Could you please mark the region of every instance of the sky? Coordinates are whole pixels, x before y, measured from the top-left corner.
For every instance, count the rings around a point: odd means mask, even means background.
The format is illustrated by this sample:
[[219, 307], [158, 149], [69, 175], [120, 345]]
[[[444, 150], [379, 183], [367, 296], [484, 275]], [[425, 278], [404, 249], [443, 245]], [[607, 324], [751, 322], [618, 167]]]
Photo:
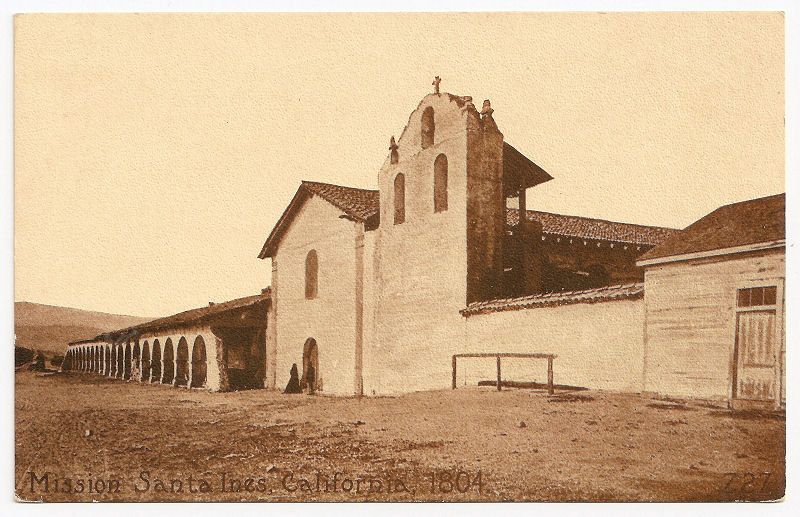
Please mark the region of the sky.
[[303, 179], [374, 189], [392, 135], [398, 136], [437, 74], [443, 91], [491, 101], [495, 119], [506, 140], [550, 173], [555, 179], [528, 191], [528, 208], [628, 222], [683, 228], [722, 204], [784, 192], [784, 19], [781, 13], [449, 14], [308, 14], [20, 15], [15, 18], [14, 196], [15, 299], [130, 315], [158, 316], [254, 293], [270, 284], [270, 262], [256, 258], [264, 241]]

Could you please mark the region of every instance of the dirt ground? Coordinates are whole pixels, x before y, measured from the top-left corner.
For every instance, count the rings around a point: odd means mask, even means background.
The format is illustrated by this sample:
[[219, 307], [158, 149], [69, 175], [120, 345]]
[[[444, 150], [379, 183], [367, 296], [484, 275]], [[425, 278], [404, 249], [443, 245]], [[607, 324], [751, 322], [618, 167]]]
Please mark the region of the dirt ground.
[[363, 399], [281, 394], [264, 390], [230, 393], [213, 393], [99, 378], [93, 375], [22, 372], [16, 373], [16, 493], [19, 500], [70, 501], [274, 501], [278, 500], [389, 501], [414, 500], [483, 501], [584, 501], [771, 500], [783, 497], [785, 482], [785, 420], [782, 414], [735, 413], [699, 403], [645, 399], [638, 396], [586, 391], [549, 395], [538, 391], [482, 387]]

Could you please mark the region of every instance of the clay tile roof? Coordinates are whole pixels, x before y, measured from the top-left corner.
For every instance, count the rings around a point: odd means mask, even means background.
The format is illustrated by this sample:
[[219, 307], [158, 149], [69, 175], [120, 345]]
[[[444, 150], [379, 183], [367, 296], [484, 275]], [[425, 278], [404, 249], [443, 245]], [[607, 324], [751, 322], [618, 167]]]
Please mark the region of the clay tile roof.
[[607, 286], [591, 289], [578, 291], [543, 293], [514, 298], [492, 300], [472, 303], [460, 311], [462, 315], [466, 316], [541, 307], [548, 307], [581, 303], [593, 303], [617, 300], [642, 298], [644, 294], [644, 283], [632, 283], [621, 285]]
[[178, 313], [173, 315], [136, 325], [125, 330], [135, 330], [140, 332], [184, 325], [193, 323], [234, 310], [249, 307], [266, 301], [270, 299], [270, 290], [263, 293], [214, 304]]
[[281, 239], [300, 207], [309, 197], [314, 195], [318, 196], [344, 212], [346, 216], [360, 222], [367, 222], [369, 226], [376, 227], [379, 214], [379, 192], [375, 190], [362, 189], [318, 182], [302, 181], [295, 195], [272, 230], [264, 244], [258, 258], [263, 259], [273, 256]]
[[692, 224], [642, 256], [639, 260], [648, 260], [755, 244], [761, 244], [785, 240], [785, 193], [726, 205], [715, 210]]
[[249, 296], [185, 311], [172, 315], [99, 335], [94, 338], [71, 342], [70, 345], [100, 341], [112, 342], [122, 337], [137, 335], [149, 331], [153, 331], [184, 326], [212, 318], [233, 310], [249, 307], [270, 300], [271, 292], [268, 287], [260, 294]]
[[[581, 217], [529, 210], [527, 214], [527, 219], [542, 224], [543, 233], [569, 237], [626, 243], [638, 245], [654, 246], [679, 232], [679, 230], [662, 227], [648, 226]], [[507, 221], [509, 225], [517, 225], [519, 218], [518, 209], [507, 209]]]
[[345, 212], [346, 214], [359, 220], [364, 220], [378, 213], [379, 209], [379, 192], [375, 190], [362, 189], [309, 181], [303, 181], [302, 186]]
[[93, 343], [104, 342], [108, 342], [105, 335], [100, 335], [92, 338], [85, 339], [74, 341], [69, 342], [68, 345], [75, 345]]
[[[542, 224], [544, 233], [562, 236], [652, 246], [659, 244], [678, 230], [667, 228], [616, 222], [536, 211], [528, 211], [527, 215], [528, 219]], [[309, 195], [316, 195], [340, 209], [347, 215], [358, 221], [375, 221], [379, 214], [379, 192], [375, 190], [363, 189], [310, 181], [303, 181], [299, 189], [268, 237], [259, 255], [262, 259], [272, 256], [284, 232], [289, 225], [298, 208]], [[507, 209], [507, 224], [515, 225], [518, 221], [518, 210]], [[536, 167], [531, 161], [531, 167]]]

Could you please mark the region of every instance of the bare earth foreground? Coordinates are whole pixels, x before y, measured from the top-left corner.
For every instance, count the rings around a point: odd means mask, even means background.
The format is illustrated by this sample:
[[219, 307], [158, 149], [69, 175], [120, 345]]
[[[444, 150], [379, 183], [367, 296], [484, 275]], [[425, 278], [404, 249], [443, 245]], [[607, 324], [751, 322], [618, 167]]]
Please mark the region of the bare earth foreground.
[[513, 501], [634, 500], [773, 500], [783, 497], [785, 482], [785, 420], [781, 414], [739, 414], [708, 406], [589, 391], [548, 395], [538, 391], [509, 389], [499, 392], [489, 387], [418, 393], [396, 397], [356, 399], [301, 395], [289, 396], [262, 390], [221, 394], [97, 378], [91, 375], [16, 373], [16, 495], [22, 501], [124, 501], [424, 500]]

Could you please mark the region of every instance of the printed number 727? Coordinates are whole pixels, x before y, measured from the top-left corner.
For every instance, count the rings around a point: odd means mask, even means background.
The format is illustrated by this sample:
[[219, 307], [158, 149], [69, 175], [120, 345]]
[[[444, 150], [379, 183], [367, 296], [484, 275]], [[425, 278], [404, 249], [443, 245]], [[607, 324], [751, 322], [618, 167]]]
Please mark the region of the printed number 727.
[[772, 473], [770, 472], [764, 472], [757, 474], [750, 472], [734, 472], [725, 474], [728, 480], [724, 487], [725, 492], [748, 493], [758, 491], [764, 491]]

